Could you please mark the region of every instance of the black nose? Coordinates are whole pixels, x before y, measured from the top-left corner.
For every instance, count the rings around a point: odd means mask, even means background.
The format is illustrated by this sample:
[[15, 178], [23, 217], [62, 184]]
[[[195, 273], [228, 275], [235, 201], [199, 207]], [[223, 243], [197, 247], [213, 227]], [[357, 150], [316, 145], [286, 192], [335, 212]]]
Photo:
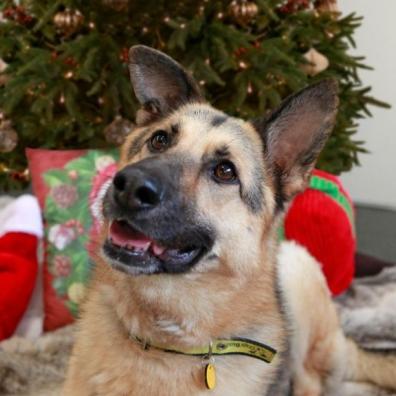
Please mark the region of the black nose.
[[160, 178], [138, 167], [132, 166], [128, 166], [117, 173], [113, 179], [114, 191], [114, 196], [117, 203], [127, 209], [135, 210], [142, 209], [152, 209], [160, 203], [162, 198], [162, 187]]

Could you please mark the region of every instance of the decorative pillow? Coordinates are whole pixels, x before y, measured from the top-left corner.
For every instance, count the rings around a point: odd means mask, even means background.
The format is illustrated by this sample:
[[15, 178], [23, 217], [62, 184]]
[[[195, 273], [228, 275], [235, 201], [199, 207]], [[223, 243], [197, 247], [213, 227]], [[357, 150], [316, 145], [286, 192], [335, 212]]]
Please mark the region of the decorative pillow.
[[96, 250], [96, 245], [101, 208], [100, 203], [108, 185], [109, 181], [116, 170], [117, 151], [86, 150], [58, 151], [35, 149], [28, 149], [27, 153], [34, 191], [42, 208], [45, 222], [46, 237], [47, 265], [48, 273], [46, 279], [44, 298], [45, 306], [45, 329], [50, 330], [61, 326], [72, 321], [71, 313], [74, 317], [78, 312], [78, 305], [85, 295], [85, 285], [88, 281], [91, 270], [92, 262], [90, 255]]

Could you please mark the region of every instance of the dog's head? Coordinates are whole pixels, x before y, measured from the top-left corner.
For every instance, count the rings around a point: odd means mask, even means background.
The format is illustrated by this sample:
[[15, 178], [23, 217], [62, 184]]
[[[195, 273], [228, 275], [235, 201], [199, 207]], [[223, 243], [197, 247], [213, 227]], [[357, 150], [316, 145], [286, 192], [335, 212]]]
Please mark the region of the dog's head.
[[105, 198], [104, 211], [106, 232], [104, 250], [105, 259], [115, 268], [132, 275], [145, 274], [201, 272], [224, 270], [248, 270], [258, 265], [257, 254], [265, 249], [264, 242], [274, 224], [274, 220], [287, 202], [305, 187], [317, 157], [333, 127], [337, 105], [336, 83], [327, 79], [290, 97], [268, 118], [249, 122], [231, 117], [205, 103], [195, 82], [181, 66], [161, 52], [142, 46], [136, 46], [130, 50], [130, 72], [135, 93], [142, 107], [137, 116], [138, 127], [127, 139], [122, 148], [120, 167]]

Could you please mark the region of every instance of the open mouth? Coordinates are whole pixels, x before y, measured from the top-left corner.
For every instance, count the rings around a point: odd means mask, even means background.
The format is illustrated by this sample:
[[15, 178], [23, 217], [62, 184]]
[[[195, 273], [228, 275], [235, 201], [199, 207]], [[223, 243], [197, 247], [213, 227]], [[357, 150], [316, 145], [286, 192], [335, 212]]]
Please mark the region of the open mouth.
[[107, 240], [104, 245], [104, 253], [110, 258], [112, 266], [121, 271], [136, 275], [139, 274], [149, 274], [165, 272], [168, 273], [177, 273], [184, 272], [197, 262], [206, 250], [204, 246], [184, 245], [186, 246], [165, 246], [139, 231], [125, 220], [113, 220], [109, 227]]

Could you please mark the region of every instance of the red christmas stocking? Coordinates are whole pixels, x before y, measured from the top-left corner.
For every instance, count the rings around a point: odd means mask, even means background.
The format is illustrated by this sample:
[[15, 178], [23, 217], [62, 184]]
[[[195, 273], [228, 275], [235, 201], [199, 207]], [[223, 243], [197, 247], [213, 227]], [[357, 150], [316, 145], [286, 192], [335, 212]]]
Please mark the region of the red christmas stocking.
[[39, 240], [42, 236], [43, 230], [40, 212], [36, 199], [31, 196], [26, 195], [15, 200], [6, 207], [0, 213], [0, 340], [10, 337], [14, 332], [28, 305], [36, 280], [38, 270], [37, 249]]

